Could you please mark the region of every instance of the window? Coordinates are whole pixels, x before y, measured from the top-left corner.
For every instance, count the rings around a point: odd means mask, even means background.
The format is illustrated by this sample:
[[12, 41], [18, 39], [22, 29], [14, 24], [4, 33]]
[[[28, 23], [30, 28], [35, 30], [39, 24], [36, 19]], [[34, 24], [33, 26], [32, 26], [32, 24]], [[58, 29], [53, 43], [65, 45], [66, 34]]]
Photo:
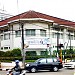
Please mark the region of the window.
[[26, 29], [26, 36], [35, 36], [35, 29]]
[[60, 37], [62, 40], [63, 38], [63, 34], [61, 32]]
[[7, 50], [11, 48], [8, 46], [4, 46], [6, 47], [1, 47], [1, 50]]
[[53, 33], [52, 36], [53, 38], [57, 38], [57, 33]]
[[39, 61], [41, 65], [42, 64], [46, 64], [46, 59], [43, 59]]
[[73, 33], [73, 31], [72, 30], [68, 30], [69, 33]]
[[53, 62], [53, 59], [47, 59], [47, 63], [49, 63]]
[[46, 36], [46, 30], [41, 29], [40, 32], [41, 37], [42, 36]]
[[0, 30], [0, 33], [3, 33], [3, 30]]
[[70, 40], [73, 40], [74, 35], [73, 37], [73, 35], [68, 35], [68, 39]]
[[73, 37], [75, 36], [71, 35], [71, 40], [73, 40]]
[[1, 47], [1, 50], [3, 50], [3, 47]]
[[46, 51], [41, 51], [41, 55], [44, 56], [46, 55]]
[[57, 62], [57, 59], [54, 58], [54, 62]]
[[21, 30], [17, 30], [19, 31], [15, 31], [16, 37], [21, 37]]
[[57, 29], [57, 27], [53, 27], [53, 30], [57, 31], [61, 31], [60, 30], [59, 26]]
[[36, 51], [26, 51], [26, 56], [36, 56], [36, 54], [37, 56]]
[[65, 29], [61, 29], [62, 33], [64, 30]]
[[5, 29], [4, 32], [8, 32], [8, 29]]
[[1, 40], [3, 40], [3, 35], [1, 35]]
[[63, 34], [61, 33], [54, 33], [53, 31], [52, 36], [54, 38], [58, 38], [56, 37], [63, 39]]
[[10, 33], [6, 34], [4, 34], [4, 40], [6, 40], [10, 39]]
[[4, 47], [4, 49], [8, 49], [8, 47]]

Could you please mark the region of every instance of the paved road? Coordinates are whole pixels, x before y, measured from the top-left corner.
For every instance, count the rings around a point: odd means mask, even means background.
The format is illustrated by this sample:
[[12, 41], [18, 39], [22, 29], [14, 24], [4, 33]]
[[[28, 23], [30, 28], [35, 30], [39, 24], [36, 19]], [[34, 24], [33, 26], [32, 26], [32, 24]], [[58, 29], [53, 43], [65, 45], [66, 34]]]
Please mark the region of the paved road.
[[[41, 71], [37, 73], [28, 73], [27, 71], [26, 75], [39, 75], [37, 74], [42, 75], [74, 75], [74, 70], [72, 69], [63, 69], [58, 72], [53, 72], [45, 71]], [[6, 71], [0, 71], [0, 75], [6, 75]]]

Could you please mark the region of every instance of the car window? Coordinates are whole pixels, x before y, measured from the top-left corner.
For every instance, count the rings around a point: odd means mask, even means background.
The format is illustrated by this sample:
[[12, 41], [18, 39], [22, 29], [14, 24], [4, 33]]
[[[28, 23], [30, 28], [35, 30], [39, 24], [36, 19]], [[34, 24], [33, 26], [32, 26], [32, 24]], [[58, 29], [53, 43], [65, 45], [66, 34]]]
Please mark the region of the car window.
[[37, 63], [42, 59], [39, 59], [34, 62]]
[[54, 58], [53, 61], [55, 62], [59, 61], [58, 60]]
[[47, 63], [49, 63], [53, 62], [53, 59], [47, 59]]
[[40, 62], [40, 64], [46, 64], [46, 59], [42, 59], [38, 62]]

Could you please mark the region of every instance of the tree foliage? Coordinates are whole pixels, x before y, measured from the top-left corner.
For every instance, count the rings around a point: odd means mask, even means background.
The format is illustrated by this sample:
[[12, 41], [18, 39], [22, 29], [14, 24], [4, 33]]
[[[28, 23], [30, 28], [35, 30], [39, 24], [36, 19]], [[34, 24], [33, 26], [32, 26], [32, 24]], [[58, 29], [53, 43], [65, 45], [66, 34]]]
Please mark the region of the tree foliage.
[[11, 55], [14, 56], [21, 56], [21, 51], [18, 47], [17, 49], [13, 49], [11, 52]]
[[2, 56], [7, 57], [14, 57], [21, 56], [21, 51], [18, 47], [17, 49], [9, 50], [11, 51], [5, 51], [7, 52], [0, 51], [0, 57], [4, 57]]

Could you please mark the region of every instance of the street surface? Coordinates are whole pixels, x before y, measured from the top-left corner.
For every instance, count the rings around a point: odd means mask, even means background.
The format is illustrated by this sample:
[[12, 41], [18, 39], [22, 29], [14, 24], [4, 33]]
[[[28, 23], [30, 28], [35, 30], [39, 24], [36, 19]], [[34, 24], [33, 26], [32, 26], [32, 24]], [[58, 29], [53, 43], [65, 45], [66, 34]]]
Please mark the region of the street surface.
[[[44, 71], [40, 71], [37, 73], [28, 73], [27, 71], [26, 75], [39, 75], [37, 74], [42, 75], [74, 75], [74, 70], [72, 69], [64, 69], [60, 70], [58, 72], [54, 72]], [[6, 71], [0, 71], [0, 75], [6, 75]]]

